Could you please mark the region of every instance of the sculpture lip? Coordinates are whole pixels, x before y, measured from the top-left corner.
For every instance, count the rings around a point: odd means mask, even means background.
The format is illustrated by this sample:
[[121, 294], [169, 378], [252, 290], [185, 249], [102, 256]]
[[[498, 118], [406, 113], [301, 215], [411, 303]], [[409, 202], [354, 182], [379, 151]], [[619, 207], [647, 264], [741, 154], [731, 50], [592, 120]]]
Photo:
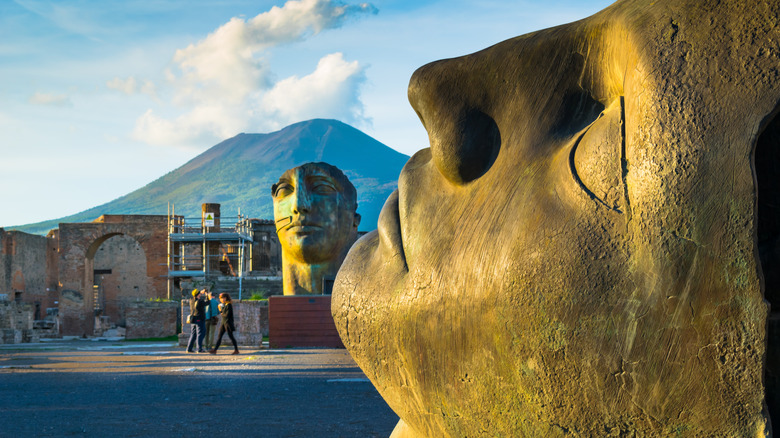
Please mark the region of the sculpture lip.
[[323, 228], [320, 224], [313, 222], [302, 220], [296, 220], [289, 224], [287, 228], [293, 231], [299, 233], [304, 232], [312, 232], [320, 230]]

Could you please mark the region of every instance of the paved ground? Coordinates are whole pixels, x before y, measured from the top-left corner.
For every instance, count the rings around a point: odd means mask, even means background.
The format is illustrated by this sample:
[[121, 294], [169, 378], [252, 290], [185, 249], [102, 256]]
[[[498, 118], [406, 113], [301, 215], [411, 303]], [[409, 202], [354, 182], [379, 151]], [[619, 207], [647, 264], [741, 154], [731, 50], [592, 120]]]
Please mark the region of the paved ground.
[[216, 356], [205, 354], [187, 354], [173, 343], [150, 343], [82, 340], [15, 345], [0, 345], [0, 413], [3, 418], [0, 437], [282, 437], [388, 437], [398, 420], [345, 350], [320, 349], [248, 350], [237, 356], [228, 355], [230, 348]]

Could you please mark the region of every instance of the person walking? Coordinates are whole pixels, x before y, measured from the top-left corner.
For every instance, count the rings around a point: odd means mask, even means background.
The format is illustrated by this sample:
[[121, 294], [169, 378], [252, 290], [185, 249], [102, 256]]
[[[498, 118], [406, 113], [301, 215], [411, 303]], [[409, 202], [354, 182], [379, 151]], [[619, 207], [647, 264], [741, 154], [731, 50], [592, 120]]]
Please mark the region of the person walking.
[[228, 293], [221, 293], [219, 297], [221, 302], [220, 307], [221, 321], [218, 338], [215, 347], [208, 352], [211, 354], [216, 354], [224, 334], [227, 333], [234, 346], [234, 350], [232, 354], [237, 355], [239, 352], [236, 340], [233, 334], [235, 330], [232, 302]]
[[191, 292], [193, 297], [190, 301], [190, 307], [191, 311], [190, 316], [191, 331], [187, 349], [187, 353], [194, 353], [193, 348], [197, 342], [198, 353], [204, 353], [203, 345], [203, 341], [205, 333], [205, 311], [207, 303], [202, 290], [195, 289]]
[[213, 291], [206, 291], [208, 298], [208, 303], [205, 314], [205, 326], [206, 330], [205, 339], [205, 350], [211, 350], [214, 346], [214, 341], [219, 321], [219, 301], [216, 295]]

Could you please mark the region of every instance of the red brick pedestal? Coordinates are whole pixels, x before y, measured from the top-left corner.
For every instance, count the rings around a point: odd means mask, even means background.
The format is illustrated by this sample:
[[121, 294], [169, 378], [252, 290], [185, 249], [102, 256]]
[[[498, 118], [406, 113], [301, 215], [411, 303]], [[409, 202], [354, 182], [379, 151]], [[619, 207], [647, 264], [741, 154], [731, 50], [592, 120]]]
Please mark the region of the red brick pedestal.
[[330, 311], [331, 303], [331, 295], [300, 295], [298, 296], [269, 296], [269, 344], [271, 348], [302, 347], [319, 347], [344, 348], [337, 331]]

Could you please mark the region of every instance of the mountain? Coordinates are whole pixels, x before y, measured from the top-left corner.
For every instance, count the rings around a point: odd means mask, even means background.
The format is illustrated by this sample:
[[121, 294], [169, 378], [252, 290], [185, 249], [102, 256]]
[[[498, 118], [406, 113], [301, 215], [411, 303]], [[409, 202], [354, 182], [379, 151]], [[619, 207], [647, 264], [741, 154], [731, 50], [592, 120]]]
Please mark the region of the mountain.
[[241, 134], [217, 144], [187, 163], [145, 186], [115, 200], [73, 215], [49, 221], [9, 228], [32, 233], [44, 234], [61, 223], [76, 222], [89, 222], [104, 214], [166, 214], [169, 202], [175, 205], [175, 214], [190, 217], [201, 217], [201, 203], [220, 203], [222, 217], [237, 216], [239, 209], [244, 216], [266, 219], [273, 219], [271, 188], [285, 170], [307, 162], [324, 161], [341, 169], [357, 189], [358, 199], [358, 212], [362, 217], [360, 230], [375, 229], [379, 212], [388, 196], [397, 186], [397, 179], [401, 169], [409, 157], [397, 152], [351, 126], [335, 120], [315, 119], [291, 125], [279, 131], [265, 134]]

